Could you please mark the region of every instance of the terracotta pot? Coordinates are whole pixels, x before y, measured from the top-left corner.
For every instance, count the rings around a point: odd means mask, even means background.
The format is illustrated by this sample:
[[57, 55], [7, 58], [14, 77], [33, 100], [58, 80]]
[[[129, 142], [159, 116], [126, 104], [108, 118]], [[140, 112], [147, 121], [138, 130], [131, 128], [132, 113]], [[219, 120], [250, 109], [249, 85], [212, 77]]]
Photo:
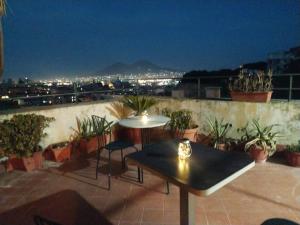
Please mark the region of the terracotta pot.
[[64, 146], [59, 146], [59, 143], [56, 148], [56, 144], [50, 145], [45, 152], [45, 154], [44, 155], [47, 160], [52, 160], [57, 162], [61, 162], [66, 160], [70, 160], [71, 156], [71, 151], [72, 147], [71, 143], [68, 143]]
[[34, 170], [36, 167], [36, 163], [34, 159], [34, 157], [26, 157], [18, 158], [14, 156], [12, 156], [11, 158], [10, 156], [9, 162], [12, 166], [15, 169], [20, 170], [24, 170], [28, 172]]
[[268, 155], [267, 151], [265, 151], [258, 147], [253, 146], [252, 148], [251, 146], [249, 153], [250, 151], [250, 155], [253, 160], [258, 163], [262, 163], [266, 161], [268, 157]]
[[207, 135], [203, 134], [199, 133], [201, 134], [197, 134], [196, 142], [207, 146], [210, 146], [211, 142], [211, 137]]
[[290, 166], [296, 167], [300, 167], [300, 152], [287, 152], [285, 153], [286, 159], [287, 161]]
[[198, 126], [195, 128], [191, 129], [187, 129], [183, 131], [176, 130], [175, 133], [175, 138], [180, 139], [188, 139], [193, 142], [196, 142], [197, 140], [197, 134]]
[[42, 151], [38, 151], [40, 152], [35, 152], [32, 157], [33, 157], [35, 164], [35, 169], [41, 169], [43, 166], [43, 162], [44, 158], [43, 157]]
[[233, 101], [238, 101], [255, 102], [270, 102], [271, 98], [273, 92], [249, 92], [251, 93], [241, 92], [231, 91], [230, 94]]
[[[95, 136], [88, 139], [81, 139], [79, 142], [79, 150], [81, 154], [85, 155], [91, 153], [91, 152], [95, 152], [98, 148], [98, 138], [99, 137]], [[103, 141], [101, 141], [103, 146], [107, 143], [109, 142], [109, 135], [105, 135], [104, 139], [100, 139]]]

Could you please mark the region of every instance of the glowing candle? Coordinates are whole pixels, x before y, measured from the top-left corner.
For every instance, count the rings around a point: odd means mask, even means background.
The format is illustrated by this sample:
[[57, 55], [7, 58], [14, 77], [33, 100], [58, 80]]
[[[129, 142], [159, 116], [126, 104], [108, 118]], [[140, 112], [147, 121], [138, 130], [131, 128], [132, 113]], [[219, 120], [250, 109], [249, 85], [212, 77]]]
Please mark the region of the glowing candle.
[[178, 149], [178, 155], [180, 159], [184, 159], [189, 158], [192, 153], [192, 151], [190, 143], [188, 139], [186, 139], [182, 140], [179, 144]]

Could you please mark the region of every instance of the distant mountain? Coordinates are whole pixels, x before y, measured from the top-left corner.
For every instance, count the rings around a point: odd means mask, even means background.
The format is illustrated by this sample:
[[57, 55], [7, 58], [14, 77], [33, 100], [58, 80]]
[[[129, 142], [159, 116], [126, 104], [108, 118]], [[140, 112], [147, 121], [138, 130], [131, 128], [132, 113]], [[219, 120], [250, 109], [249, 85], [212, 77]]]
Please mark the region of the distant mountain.
[[172, 72], [179, 71], [174, 69], [166, 68], [153, 64], [153, 63], [146, 60], [140, 60], [131, 64], [127, 64], [119, 62], [118, 62], [106, 67], [100, 71], [99, 70], [99, 74], [104, 75], [108, 74], [112, 75], [117, 74], [142, 74], [151, 72], [153, 73], [157, 73], [161, 72], [166, 71]]

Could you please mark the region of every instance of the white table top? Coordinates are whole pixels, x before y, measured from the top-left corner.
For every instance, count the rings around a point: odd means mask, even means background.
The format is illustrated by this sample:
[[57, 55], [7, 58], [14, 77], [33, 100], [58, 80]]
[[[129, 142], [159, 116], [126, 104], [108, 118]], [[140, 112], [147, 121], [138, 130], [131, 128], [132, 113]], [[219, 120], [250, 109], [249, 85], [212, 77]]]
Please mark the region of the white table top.
[[119, 121], [119, 124], [122, 126], [130, 128], [152, 128], [156, 127], [163, 126], [168, 122], [170, 121], [170, 118], [164, 116], [158, 115], [151, 115], [149, 116], [142, 116], [134, 117], [126, 119], [123, 119]]

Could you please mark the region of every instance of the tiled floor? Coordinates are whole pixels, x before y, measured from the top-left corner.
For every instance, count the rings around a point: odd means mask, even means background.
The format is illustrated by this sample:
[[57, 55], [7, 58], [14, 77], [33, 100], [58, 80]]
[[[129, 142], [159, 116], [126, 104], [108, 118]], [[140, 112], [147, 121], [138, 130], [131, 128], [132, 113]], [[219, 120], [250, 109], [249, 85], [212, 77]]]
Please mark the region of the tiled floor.
[[[66, 225], [74, 224], [78, 225], [99, 224], [140, 225], [179, 224], [179, 197], [178, 188], [171, 185], [171, 194], [165, 195], [165, 182], [149, 173], [145, 173], [145, 184], [136, 183], [136, 168], [130, 166], [128, 170], [121, 172], [118, 152], [114, 154], [114, 176], [112, 180], [112, 190], [107, 190], [107, 178], [104, 174], [106, 169], [104, 165], [101, 170], [99, 178], [95, 181], [95, 157], [73, 160], [57, 168], [50, 168], [29, 173], [19, 172], [14, 172], [0, 176], [0, 225], [11, 225], [16, 224], [20, 225], [33, 224], [32, 215], [41, 215]], [[260, 164], [225, 187], [208, 197], [197, 197], [196, 224], [200, 225], [258, 225], [267, 219], [277, 217], [300, 222], [300, 169], [274, 163]]]

